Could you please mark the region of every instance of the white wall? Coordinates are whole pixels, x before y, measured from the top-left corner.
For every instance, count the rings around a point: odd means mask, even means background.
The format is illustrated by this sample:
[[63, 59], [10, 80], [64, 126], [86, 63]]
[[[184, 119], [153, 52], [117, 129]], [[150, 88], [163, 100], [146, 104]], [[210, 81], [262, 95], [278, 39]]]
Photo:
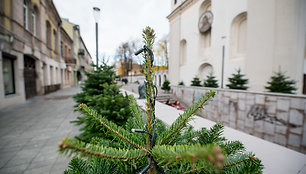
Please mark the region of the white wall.
[[[221, 82], [222, 52], [223, 43], [221, 38], [225, 36], [224, 84], [226, 85], [229, 78], [239, 67], [249, 80], [249, 89], [253, 91], [265, 91], [264, 87], [272, 75], [274, 71], [278, 71], [279, 67], [292, 79], [296, 80], [298, 89], [297, 93], [301, 93], [303, 85], [303, 62], [305, 54], [305, 18], [306, 0], [229, 0], [225, 1], [211, 0], [211, 7], [214, 17], [211, 34], [211, 54], [206, 59], [201, 58], [201, 53], [199, 41], [201, 34], [198, 30], [199, 9], [204, 0], [193, 1], [189, 0], [181, 5], [173, 6], [171, 14], [168, 17], [170, 24], [169, 77], [171, 84], [175, 85], [182, 80], [186, 85], [190, 85], [191, 80], [199, 73], [199, 69], [202, 64], [207, 63], [211, 64], [220, 86]], [[246, 56], [235, 59], [230, 57], [231, 43], [231, 30], [233, 19], [243, 12], [247, 12]], [[186, 65], [179, 66], [180, 41], [185, 38], [187, 45], [187, 56]]]
[[[232, 20], [239, 14], [246, 11], [247, 4], [245, 0], [240, 0], [218, 1], [212, 0], [211, 6], [214, 17], [211, 34], [211, 46], [210, 50], [211, 54], [206, 59], [201, 58], [201, 48], [199, 46], [199, 39], [201, 35], [198, 29], [198, 22], [200, 15], [199, 11], [201, 4], [205, 1], [199, 0], [191, 6], [179, 13], [178, 15], [170, 16], [170, 48], [169, 71], [169, 77], [171, 84], [175, 85], [182, 81], [188, 86], [193, 78], [194, 77], [199, 75], [199, 69], [202, 64], [207, 63], [211, 64], [220, 85], [221, 77], [222, 47], [221, 37], [226, 35], [225, 56], [225, 80], [236, 69], [240, 66], [243, 70], [244, 60], [229, 60], [229, 36]], [[179, 44], [182, 39], [186, 39], [187, 43], [187, 58], [185, 66], [179, 66]]]

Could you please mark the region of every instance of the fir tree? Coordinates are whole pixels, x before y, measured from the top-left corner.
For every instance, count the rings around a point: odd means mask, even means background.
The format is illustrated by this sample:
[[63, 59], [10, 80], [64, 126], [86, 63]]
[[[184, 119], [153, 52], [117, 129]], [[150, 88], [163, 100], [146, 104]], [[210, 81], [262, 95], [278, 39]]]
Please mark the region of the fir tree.
[[[108, 119], [119, 125], [124, 125], [127, 120], [131, 115], [131, 112], [128, 103], [128, 96], [121, 94], [119, 90], [119, 86], [115, 84], [115, 80], [116, 76], [113, 66], [110, 66], [103, 63], [102, 65], [98, 66], [94, 66], [95, 70], [94, 71], [86, 72], [87, 78], [83, 87], [82, 88], [82, 92], [75, 95], [74, 98], [77, 104], [76, 107], [82, 103], [95, 110], [99, 114], [104, 115]], [[97, 123], [92, 121], [88, 119], [86, 115], [82, 115], [76, 118], [78, 119], [74, 121], [71, 121], [77, 125], [82, 125], [81, 134], [77, 138], [82, 141], [89, 142], [93, 137], [100, 136], [109, 136], [105, 133], [106, 129], [102, 128], [100, 131], [97, 127]]]
[[170, 81], [169, 80], [165, 80], [161, 88], [162, 89], [166, 91], [170, 91], [171, 87], [170, 86]]
[[191, 86], [202, 86], [201, 83], [200, 79], [198, 77], [194, 77], [192, 81], [191, 82]]
[[[144, 51], [145, 66], [144, 69], [146, 81], [146, 118], [144, 121], [141, 108], [137, 105], [134, 96], [129, 96], [130, 105], [134, 117], [128, 119], [125, 127], [118, 126], [92, 109], [88, 108], [84, 103], [79, 106], [80, 111], [99, 124], [99, 127], [105, 127], [114, 138], [113, 142], [102, 138], [93, 138], [90, 143], [86, 143], [73, 139], [64, 138], [59, 144], [59, 151], [65, 153], [71, 153], [79, 155], [69, 163], [69, 169], [64, 172], [67, 173], [144, 173], [148, 170], [150, 174], [157, 173], [261, 173], [263, 167], [260, 160], [251, 153], [245, 152], [243, 145], [238, 141], [228, 141], [222, 136], [223, 130], [223, 126], [219, 124], [214, 125], [211, 129], [194, 130], [188, 123], [192, 119], [194, 114], [199, 110], [215, 95], [215, 91], [209, 91], [182, 114], [167, 128], [161, 121], [155, 119], [155, 99], [157, 94], [156, 87], [153, 86], [153, 56], [152, 47], [155, 36], [154, 31], [148, 27], [143, 31], [143, 35], [145, 42], [145, 47], [140, 51]], [[88, 159], [81, 159], [84, 155]]]
[[185, 86], [184, 82], [182, 81], [178, 83], [178, 85]]
[[290, 80], [288, 76], [285, 76], [285, 73], [280, 71], [279, 72], [275, 73], [277, 72], [274, 73], [275, 75], [271, 77], [271, 81], [268, 81], [268, 86], [264, 87], [270, 92], [288, 93], [293, 94], [293, 90], [294, 92], [297, 88], [294, 87], [296, 82], [294, 80]]
[[243, 76], [246, 76], [240, 73], [241, 71], [239, 68], [237, 71], [237, 74], [232, 74], [232, 77], [228, 78], [228, 79], [230, 83], [230, 84], [225, 85], [231, 89], [235, 89], [246, 90], [249, 88], [246, 86], [244, 86], [248, 83], [248, 79], [244, 79]]
[[202, 86], [206, 87], [217, 88], [219, 87], [218, 84], [217, 80], [215, 79], [216, 77], [212, 75], [214, 74], [210, 73], [207, 77], [208, 78], [204, 81], [204, 85]]
[[74, 96], [75, 101], [79, 104], [83, 103], [87, 104], [90, 100], [88, 97], [101, 94], [104, 88], [101, 84], [107, 84], [112, 85], [110, 84], [115, 84], [115, 78], [117, 77], [114, 68], [114, 66], [108, 66], [108, 65], [103, 63], [101, 66], [93, 65], [93, 68], [96, 70], [90, 71], [85, 71], [87, 78], [83, 87], [82, 88], [82, 92]]

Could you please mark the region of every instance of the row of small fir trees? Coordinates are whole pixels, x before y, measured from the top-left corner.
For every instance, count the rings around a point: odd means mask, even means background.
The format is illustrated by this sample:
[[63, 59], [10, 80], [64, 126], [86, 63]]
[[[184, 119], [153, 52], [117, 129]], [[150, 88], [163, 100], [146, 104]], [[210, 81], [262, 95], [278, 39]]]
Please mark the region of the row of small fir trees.
[[147, 26], [143, 31], [144, 46], [142, 50], [144, 59], [144, 69], [146, 81], [146, 87], [145, 112], [140, 108], [132, 95], [118, 93], [118, 87], [114, 82], [115, 75], [111, 67], [105, 65], [96, 68], [95, 72], [87, 73], [88, 79], [83, 88], [81, 93], [75, 96], [75, 100], [79, 103], [78, 110], [81, 114], [74, 123], [81, 126], [81, 135], [74, 138], [63, 138], [59, 145], [59, 151], [65, 154], [74, 155], [65, 174], [96, 174], [147, 173], [151, 174], [160, 173], [229, 173], [235, 174], [256, 173], [262, 173], [263, 166], [260, 160], [251, 152], [246, 152], [242, 143], [238, 141], [228, 141], [222, 136], [223, 130], [223, 125], [217, 124], [209, 129], [203, 128], [195, 131], [188, 121], [192, 120], [195, 113], [203, 108], [215, 95], [215, 91], [209, 91], [201, 98], [193, 104], [168, 127], [161, 121], [155, 118], [155, 101], [157, 93], [156, 88], [153, 84], [154, 79], [153, 64], [153, 54], [152, 49], [155, 38], [154, 30]]
[[[264, 87], [266, 88], [268, 92], [272, 92], [285, 93], [293, 94], [296, 89], [295, 86], [296, 82], [293, 80], [289, 80], [291, 79], [287, 76], [286, 76], [284, 72], [279, 71], [279, 72], [274, 73], [274, 74], [271, 78], [271, 80], [267, 82], [268, 85]], [[237, 73], [232, 74], [232, 76], [228, 78], [229, 84], [225, 85], [230, 89], [248, 90], [247, 83], [248, 85], [248, 79], [244, 78], [245, 74], [241, 74], [241, 70], [239, 69], [238, 68]], [[206, 77], [206, 79], [203, 84], [202, 86], [201, 81], [198, 77], [194, 77], [192, 81], [191, 82], [191, 86], [201, 86], [213, 88], [218, 88], [219, 86], [215, 76], [211, 73]], [[184, 83], [180, 81], [179, 85], [184, 85]]]

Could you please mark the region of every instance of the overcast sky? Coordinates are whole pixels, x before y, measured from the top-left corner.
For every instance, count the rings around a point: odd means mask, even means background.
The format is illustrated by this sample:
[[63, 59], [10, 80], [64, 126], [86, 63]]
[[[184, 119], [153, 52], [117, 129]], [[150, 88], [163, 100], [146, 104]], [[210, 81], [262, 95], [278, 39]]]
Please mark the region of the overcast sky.
[[166, 16], [170, 14], [170, 0], [53, 0], [60, 16], [64, 18], [68, 18], [70, 22], [80, 25], [81, 35], [93, 59], [95, 60], [95, 23], [93, 15], [93, 7], [99, 7], [101, 10], [101, 14], [99, 24], [99, 55], [104, 54], [108, 57], [113, 57], [117, 48], [121, 43], [132, 39], [141, 38], [142, 29], [146, 26], [151, 26], [156, 32], [157, 37], [156, 41], [169, 33], [169, 24]]

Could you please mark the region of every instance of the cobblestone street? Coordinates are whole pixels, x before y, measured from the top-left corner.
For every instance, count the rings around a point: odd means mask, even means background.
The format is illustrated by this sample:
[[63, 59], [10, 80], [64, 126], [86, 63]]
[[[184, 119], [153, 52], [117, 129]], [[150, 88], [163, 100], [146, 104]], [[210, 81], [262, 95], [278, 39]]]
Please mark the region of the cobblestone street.
[[72, 137], [77, 134], [79, 128], [70, 123], [70, 121], [74, 120], [79, 114], [73, 111], [74, 102], [72, 96], [81, 90], [78, 88], [66, 88], [48, 95], [35, 97], [28, 100], [23, 104], [13, 106], [0, 111], [0, 173], [3, 174], [12, 173], [17, 174], [21, 173], [25, 174], [46, 173], [62, 173], [68, 167], [69, 157], [61, 155], [57, 151], [57, 145], [64, 136]]

